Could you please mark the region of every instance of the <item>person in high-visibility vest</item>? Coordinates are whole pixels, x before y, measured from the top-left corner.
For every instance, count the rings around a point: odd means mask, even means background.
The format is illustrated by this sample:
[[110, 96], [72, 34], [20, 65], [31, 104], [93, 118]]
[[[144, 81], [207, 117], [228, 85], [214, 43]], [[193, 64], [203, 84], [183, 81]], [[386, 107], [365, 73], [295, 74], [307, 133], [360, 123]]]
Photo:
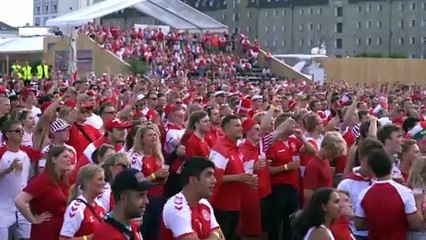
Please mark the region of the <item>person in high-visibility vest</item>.
[[38, 80], [44, 79], [48, 79], [49, 77], [49, 70], [50, 70], [48, 65], [47, 64], [46, 65], [44, 60], [42, 60], [41, 65], [40, 63], [37, 67], [37, 76]]
[[26, 64], [22, 69], [23, 74], [22, 78], [24, 81], [24, 85], [28, 86], [29, 85], [31, 81], [33, 76], [32, 72], [32, 68], [29, 64], [27, 60], [26, 63]]
[[21, 80], [22, 76], [22, 68], [20, 64], [19, 65], [19, 61], [16, 61], [15, 64], [14, 63], [11, 67], [11, 71], [12, 75], [17, 75]]

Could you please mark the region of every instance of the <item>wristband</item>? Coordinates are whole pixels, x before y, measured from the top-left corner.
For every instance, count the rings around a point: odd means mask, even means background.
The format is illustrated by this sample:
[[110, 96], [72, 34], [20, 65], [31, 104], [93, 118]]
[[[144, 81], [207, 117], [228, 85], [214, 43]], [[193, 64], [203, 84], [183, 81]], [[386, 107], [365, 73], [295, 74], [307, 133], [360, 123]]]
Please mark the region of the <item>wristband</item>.
[[84, 240], [88, 240], [88, 237], [86, 235], [81, 238]]
[[284, 164], [284, 168], [286, 172], [288, 169], [288, 165], [286, 164]]
[[153, 180], [157, 179], [156, 178], [155, 174], [153, 173], [150, 175]]

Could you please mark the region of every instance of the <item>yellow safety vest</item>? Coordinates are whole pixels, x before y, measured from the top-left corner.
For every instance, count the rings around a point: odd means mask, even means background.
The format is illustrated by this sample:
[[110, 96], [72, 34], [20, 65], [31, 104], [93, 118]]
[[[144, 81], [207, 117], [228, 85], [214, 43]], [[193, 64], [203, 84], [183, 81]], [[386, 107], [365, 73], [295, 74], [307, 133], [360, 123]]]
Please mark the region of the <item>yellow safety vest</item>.
[[22, 75], [21, 70], [22, 72], [22, 67], [20, 65], [14, 64], [12, 66], [12, 72], [13, 74], [17, 74], [19, 78], [22, 78]]
[[31, 68], [32, 70], [31, 66], [25, 66], [22, 68], [23, 74], [23, 80], [26, 81], [31, 81], [32, 79], [32, 73]]
[[49, 78], [49, 66], [47, 65], [41, 65], [41, 64], [37, 66], [37, 77], [40, 81], [43, 77], [43, 72], [44, 74], [45, 79], [47, 79]]

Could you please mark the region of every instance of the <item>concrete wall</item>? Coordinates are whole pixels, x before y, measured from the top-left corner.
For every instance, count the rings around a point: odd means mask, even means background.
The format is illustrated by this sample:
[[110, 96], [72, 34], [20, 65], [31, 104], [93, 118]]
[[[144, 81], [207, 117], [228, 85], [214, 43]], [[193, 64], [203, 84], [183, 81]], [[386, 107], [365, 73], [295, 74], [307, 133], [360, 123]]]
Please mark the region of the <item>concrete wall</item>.
[[379, 58], [343, 58], [339, 59], [333, 58], [324, 59], [323, 64], [328, 80], [334, 79], [337, 80], [345, 80], [348, 84], [353, 85], [357, 83], [389, 82], [392, 83], [397, 82], [425, 84], [426, 80], [423, 76], [426, 76], [426, 60], [418, 59], [401, 59]]
[[[129, 65], [125, 62], [116, 57], [114, 54], [101, 48], [100, 46], [87, 36], [82, 34], [78, 36], [77, 43], [77, 51], [85, 50], [85, 52], [91, 51], [92, 56], [91, 57], [92, 60], [86, 64], [92, 70], [88, 71], [79, 69], [79, 75], [84, 76], [87, 72], [94, 71], [97, 75], [101, 75], [109, 69], [110, 74], [121, 74], [125, 75], [129, 74]], [[58, 63], [55, 60], [56, 53], [60, 51], [67, 51], [69, 47], [69, 38], [61, 38], [49, 37], [45, 38], [44, 45], [44, 51], [43, 56], [47, 63], [52, 65], [56, 69], [59, 67], [54, 65]]]

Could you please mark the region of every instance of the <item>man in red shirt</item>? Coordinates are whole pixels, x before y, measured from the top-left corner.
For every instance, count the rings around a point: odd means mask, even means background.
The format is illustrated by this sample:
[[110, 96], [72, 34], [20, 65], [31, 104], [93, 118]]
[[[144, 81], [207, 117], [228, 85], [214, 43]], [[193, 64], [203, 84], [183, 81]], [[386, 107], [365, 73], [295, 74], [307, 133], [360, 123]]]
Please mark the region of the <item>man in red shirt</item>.
[[149, 91], [147, 95], [146, 96], [146, 101], [147, 107], [142, 110], [142, 113], [146, 116], [148, 120], [153, 122], [158, 125], [159, 123], [160, 125], [160, 116], [158, 112], [156, 111], [157, 101], [157, 93], [154, 91]]
[[407, 233], [409, 229], [416, 230], [421, 228], [423, 221], [422, 211], [418, 211], [421, 207], [423, 195], [415, 197], [410, 189], [392, 180], [391, 174], [392, 166], [392, 160], [388, 153], [381, 149], [371, 152], [368, 158], [368, 164], [372, 172], [377, 178], [370, 187], [366, 189], [360, 194], [356, 209], [355, 227], [359, 230], [368, 230], [368, 238], [376, 240], [385, 240], [394, 239], [403, 240], [407, 239]]
[[190, 129], [194, 129], [193, 133], [186, 142], [185, 144], [186, 156], [188, 157], [195, 156], [208, 157], [210, 152], [209, 146], [205, 138], [206, 133], [209, 131], [210, 125], [209, 118], [206, 112], [200, 111], [195, 112], [190, 116], [188, 124]]
[[148, 203], [147, 192], [154, 184], [144, 179], [144, 178], [141, 172], [135, 169], [126, 169], [115, 177], [112, 187], [112, 192], [114, 197], [115, 203], [113, 211], [107, 215], [105, 221], [100, 224], [91, 239], [94, 240], [102, 240], [106, 239], [111, 240], [126, 240], [131, 239], [138, 240], [142, 240], [142, 236], [139, 231], [138, 227], [132, 219], [140, 219], [143, 214]]
[[180, 239], [178, 240], [191, 239], [225, 239], [218, 223], [217, 223], [213, 209], [207, 199], [212, 193], [216, 180], [214, 176], [214, 164], [206, 158], [198, 157], [192, 157], [186, 161], [181, 174], [183, 185], [183, 190], [168, 200], [163, 209], [163, 230], [162, 239], [167, 240]]
[[210, 198], [217, 220], [223, 231], [225, 239], [234, 239], [236, 236], [236, 231], [239, 224], [239, 218], [241, 207], [242, 193], [242, 184], [247, 184], [254, 187], [257, 187], [257, 177], [250, 173], [245, 173], [242, 159], [243, 157], [237, 146], [238, 139], [242, 138], [242, 127], [240, 119], [236, 115], [231, 115], [223, 118], [221, 126], [225, 136], [217, 141], [210, 154], [210, 158], [215, 164], [215, 176], [218, 182], [215, 186], [212, 197]]
[[223, 137], [223, 133], [220, 127], [220, 119], [221, 121], [220, 113], [219, 109], [214, 107], [210, 107], [206, 109], [208, 116], [210, 120], [210, 128], [205, 137], [210, 147], [213, 147], [218, 137]]

